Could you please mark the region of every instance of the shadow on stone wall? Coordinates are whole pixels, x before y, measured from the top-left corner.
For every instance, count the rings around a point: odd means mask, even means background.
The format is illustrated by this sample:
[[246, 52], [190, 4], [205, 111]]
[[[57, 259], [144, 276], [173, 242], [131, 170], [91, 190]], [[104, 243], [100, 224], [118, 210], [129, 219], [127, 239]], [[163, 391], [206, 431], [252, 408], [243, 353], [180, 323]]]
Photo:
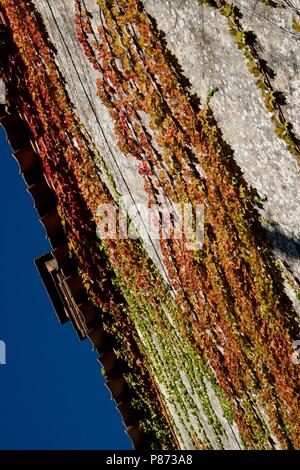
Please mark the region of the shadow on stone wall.
[[294, 260], [298, 259], [300, 260], [300, 238], [290, 236], [285, 233], [278, 227], [273, 227], [271, 228], [266, 228], [267, 235], [271, 242], [275, 250], [285, 255], [289, 258]]

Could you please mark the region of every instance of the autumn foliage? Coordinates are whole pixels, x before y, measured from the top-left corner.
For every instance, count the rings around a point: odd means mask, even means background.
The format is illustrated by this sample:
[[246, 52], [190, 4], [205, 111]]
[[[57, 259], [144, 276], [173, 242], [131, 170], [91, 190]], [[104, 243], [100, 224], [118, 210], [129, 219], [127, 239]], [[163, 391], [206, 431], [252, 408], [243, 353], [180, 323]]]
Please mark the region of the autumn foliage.
[[299, 446], [299, 424], [297, 418], [298, 403], [299, 369], [291, 362], [292, 342], [299, 334], [295, 315], [283, 291], [280, 273], [276, 267], [258, 220], [254, 193], [249, 190], [233, 160], [231, 149], [225, 143], [209, 108], [200, 108], [197, 99], [192, 95], [175, 59], [168, 50], [161, 32], [138, 0], [99, 1], [100, 11], [99, 29], [94, 31], [89, 12], [84, 9], [81, 0], [76, 0], [76, 20], [78, 37], [90, 62], [99, 73], [98, 96], [111, 112], [120, 149], [140, 161], [139, 171], [143, 176], [150, 203], [158, 203], [161, 193], [172, 202], [188, 201], [194, 206], [204, 200], [206, 207], [205, 215], [206, 225], [204, 248], [200, 254], [186, 249], [184, 241], [161, 239], [161, 247], [180, 311], [181, 327], [190, 335], [190, 328], [201, 353], [213, 367], [219, 381], [232, 403], [240, 430], [249, 447], [267, 448], [273, 444], [263, 418], [256, 411], [264, 406], [270, 419], [270, 427], [285, 448]]
[[[98, 0], [99, 8], [98, 28], [94, 29], [91, 16], [81, 0], [75, 0], [76, 32], [80, 43], [91, 64], [98, 73], [98, 97], [108, 109], [113, 120], [116, 138], [122, 152], [137, 159], [150, 205], [166, 200], [172, 204], [189, 202], [195, 211], [199, 203], [205, 203], [205, 242], [202, 250], [189, 250], [185, 239], [165, 239], [160, 226], [163, 260], [171, 286], [165, 283], [139, 240], [96, 238], [95, 215], [99, 204], [110, 204], [118, 210], [117, 200], [104, 183], [96, 163], [97, 153], [91, 139], [74, 113], [61, 76], [55, 62], [55, 51], [48, 39], [42, 21], [31, 2], [21, 3], [16, 0], [0, 0], [6, 12], [15, 45], [2, 72], [7, 83], [10, 100], [26, 118], [39, 149], [47, 178], [53, 184], [58, 200], [60, 213], [73, 255], [78, 261], [89, 295], [102, 309], [107, 329], [117, 338], [121, 355], [135, 374], [135, 390], [154, 429], [155, 439], [168, 449], [173, 443], [156, 399], [156, 389], [135, 331], [135, 318], [152, 317], [164, 332], [163, 311], [168, 308], [187, 344], [192, 344], [204, 365], [211, 367], [217, 383], [227, 397], [245, 447], [249, 449], [273, 449], [275, 435], [282, 448], [299, 448], [299, 367], [291, 362], [293, 340], [300, 337], [296, 315], [283, 289], [281, 276], [261, 228], [257, 208], [257, 195], [247, 186], [228, 146], [225, 142], [209, 107], [201, 107], [198, 99], [193, 95], [176, 59], [168, 50], [163, 34], [138, 0]], [[194, 438], [196, 448], [207, 448], [207, 444]]]

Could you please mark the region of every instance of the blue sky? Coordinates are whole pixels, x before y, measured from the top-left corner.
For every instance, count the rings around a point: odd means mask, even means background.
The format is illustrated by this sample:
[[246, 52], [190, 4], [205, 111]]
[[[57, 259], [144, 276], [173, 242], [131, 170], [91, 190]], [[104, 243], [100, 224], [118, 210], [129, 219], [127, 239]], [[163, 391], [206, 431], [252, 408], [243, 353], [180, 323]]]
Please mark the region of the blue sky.
[[30, 195], [26, 192], [25, 185], [5, 139], [4, 130], [0, 128], [0, 195], [1, 213], [0, 238], [0, 340], [5, 341], [7, 352], [7, 365], [0, 365], [0, 449], [131, 449], [131, 442], [125, 433], [121, 418], [104, 384], [96, 354], [88, 340], [80, 342], [70, 323], [63, 326], [59, 325], [49, 299], [32, 260], [49, 250], [49, 245], [45, 237], [45, 231], [39, 220]]

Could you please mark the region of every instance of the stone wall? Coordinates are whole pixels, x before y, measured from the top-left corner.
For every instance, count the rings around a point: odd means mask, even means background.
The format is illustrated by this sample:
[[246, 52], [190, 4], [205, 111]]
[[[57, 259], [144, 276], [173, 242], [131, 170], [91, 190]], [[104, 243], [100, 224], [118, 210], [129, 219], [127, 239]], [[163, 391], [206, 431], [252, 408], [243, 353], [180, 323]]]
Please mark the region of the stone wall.
[[[245, 59], [234, 38], [229, 34], [226, 20], [219, 12], [196, 0], [144, 0], [144, 5], [165, 35], [167, 46], [177, 58], [185, 76], [190, 80], [192, 90], [204, 105], [211, 89], [218, 89], [209, 102], [225, 139], [235, 152], [235, 159], [247, 182], [265, 199], [262, 220], [272, 238], [276, 255], [282, 258], [295, 277], [299, 275], [299, 224], [300, 206], [297, 194], [299, 179], [299, 167], [296, 156], [291, 154], [283, 140], [276, 135], [273, 123], [255, 79], [247, 68]], [[198, 322], [198, 334], [212, 338], [202, 344], [211, 346], [214, 371], [204, 367], [198, 350], [189, 344], [189, 331], [184, 332], [172, 308], [172, 294], [159, 300], [152, 311], [154, 301], [139, 297], [138, 309], [126, 290], [132, 308], [125, 312], [133, 318], [141, 352], [145, 352], [148, 370], [157, 382], [161, 397], [172, 420], [181, 448], [194, 448], [202, 439], [214, 448], [243, 448], [240, 428], [226, 414], [227, 403], [220, 391], [214, 374], [225, 361], [225, 353], [233, 348], [222, 328], [226, 326], [229, 340], [233, 331], [231, 306], [235, 309], [241, 330], [237, 332], [238, 340], [233, 344], [246, 344], [245, 351], [255, 343], [252, 367], [263, 370], [265, 358], [261, 352], [261, 331], [256, 332], [256, 313], [261, 314], [263, 327], [267, 329], [268, 304], [264, 304], [263, 293], [273, 295], [272, 284], [263, 284], [258, 298], [253, 300], [251, 291], [243, 305], [250, 306], [242, 311], [238, 299], [241, 284], [236, 279], [232, 260], [229, 255], [228, 278], [233, 277], [234, 299], [231, 291], [223, 289], [224, 296], [230, 300], [224, 309], [219, 293], [221, 284], [215, 280], [226, 278], [227, 253], [220, 241], [217, 248], [225, 261], [215, 276], [190, 285], [198, 287], [197, 296], [187, 288], [190, 318], [187, 322], [185, 307], [181, 320], [186, 330]], [[110, 113], [97, 96], [97, 74], [87, 60], [75, 32], [74, 1], [36, 0], [35, 4], [44, 19], [51, 40], [57, 50], [56, 59], [77, 114], [109, 168], [120, 194], [137, 203], [144, 202], [143, 210], [134, 217], [134, 223], [139, 224], [141, 218], [147, 216], [147, 196], [135, 159], [124, 156], [118, 147], [113, 120]], [[287, 93], [287, 105], [281, 109], [297, 131], [297, 78], [299, 58], [297, 54], [298, 35], [289, 30], [293, 15], [289, 10], [273, 10], [256, 2], [235, 2], [246, 15], [239, 20], [244, 28], [254, 28], [258, 38], [257, 51], [278, 72], [272, 87]], [[268, 403], [252, 393], [247, 369], [243, 385], [245, 394], [241, 400], [232, 387], [233, 402], [243, 410], [249, 400], [250, 418], [259, 422], [268, 433], [268, 445], [275, 449], [282, 446], [273, 434], [274, 427], [266, 410]], [[164, 275], [166, 271], [159, 246], [158, 236], [143, 235], [146, 248]], [[93, 16], [92, 25], [96, 35], [99, 13], [96, 0], [86, 0], [84, 3]], [[256, 275], [266, 280], [271, 277], [262, 273], [257, 274], [258, 266], [253, 260], [255, 276], [246, 283], [255, 292]], [[97, 163], [100, 176], [110, 185], [111, 181], [100, 157]], [[265, 340], [269, 357], [275, 363], [278, 358], [272, 342]], [[225, 189], [221, 199], [211, 197], [212, 207], [216, 200], [228, 210]], [[270, 329], [274, 335], [284, 329], [280, 322], [274, 326], [270, 320]], [[204, 331], [200, 322], [207, 313], [213, 315], [206, 320], [211, 328]], [[208, 292], [216, 290], [216, 296], [206, 300], [203, 285], [207, 286]], [[221, 231], [214, 206], [213, 217], [218, 237]], [[208, 278], [218, 263], [213, 260], [205, 272]], [[287, 362], [292, 343], [289, 335], [284, 358]], [[218, 178], [209, 180], [214, 189], [216, 180], [223, 189], [223, 181], [219, 172]], [[231, 380], [231, 364], [237, 365], [227, 355], [228, 365], [226, 371]], [[186, 270], [181, 257], [175, 258], [179, 270]], [[207, 180], [216, 174], [206, 164]], [[228, 172], [226, 182], [231, 186], [233, 173]], [[215, 337], [221, 340], [215, 356]], [[285, 389], [279, 381], [278, 388], [284, 397]], [[260, 254], [255, 241], [254, 252], [259, 260]], [[148, 287], [151, 294], [153, 277], [149, 278]], [[243, 331], [252, 335], [248, 344]], [[240, 357], [236, 354], [238, 360], [250, 359], [248, 355]], [[248, 246], [242, 237], [240, 246]], [[222, 315], [226, 309], [227, 317], [225, 323]], [[244, 316], [250, 324], [246, 330]], [[247, 274], [243, 270], [244, 279], [248, 281]], [[39, 63], [37, 68], [42, 68], [45, 64]], [[290, 287], [290, 297], [295, 298]], [[187, 276], [183, 279], [190, 286]], [[194, 311], [201, 310], [199, 317]]]
[[[149, 13], [157, 20], [159, 26], [166, 34], [168, 45], [179, 61], [186, 76], [190, 79], [193, 89], [204, 103], [210, 88], [217, 86], [219, 90], [211, 100], [211, 106], [226, 140], [234, 150], [236, 160], [241, 168], [248, 183], [257, 189], [260, 196], [267, 199], [264, 205], [263, 215], [270, 231], [274, 236], [278, 255], [287, 261], [294, 274], [300, 277], [299, 259], [300, 255], [300, 201], [299, 197], [300, 169], [294, 156], [289, 153], [284, 143], [275, 134], [274, 127], [259, 91], [255, 85], [255, 78], [249, 73], [241, 50], [238, 50], [233, 37], [229, 35], [226, 20], [215, 10], [205, 5], [199, 5], [197, 0], [144, 0]], [[233, 2], [239, 5], [244, 16], [243, 23], [258, 35], [258, 45], [262, 56], [277, 73], [274, 83], [276, 89], [283, 91], [287, 98], [287, 106], [283, 109], [300, 134], [300, 102], [299, 97], [300, 59], [299, 46], [300, 36], [291, 32], [292, 14], [289, 10], [273, 9], [263, 4], [253, 6], [258, 3], [253, 0]], [[270, 225], [270, 221], [278, 225], [275, 230]]]
[[[218, 87], [218, 91], [211, 100], [211, 106], [226, 140], [234, 150], [236, 161], [243, 171], [247, 182], [257, 190], [259, 195], [265, 199], [262, 219], [272, 240], [278, 257], [285, 261], [294, 275], [300, 278], [299, 258], [300, 254], [300, 210], [299, 185], [300, 173], [296, 158], [288, 151], [284, 142], [276, 135], [270, 114], [266, 109], [260, 92], [255, 85], [255, 78], [249, 73], [242, 53], [229, 33], [225, 18], [209, 6], [199, 4], [197, 0], [145, 0], [146, 9], [156, 20], [166, 36], [168, 46], [175, 55], [192, 85], [192, 89], [204, 103], [210, 88]], [[67, 83], [67, 89], [80, 117], [93, 139], [98, 149], [107, 161], [121, 193], [133, 202], [146, 204], [147, 197], [143, 190], [143, 182], [136, 170], [136, 163], [133, 158], [124, 157], [117, 146], [111, 116], [96, 96], [96, 75], [79, 46], [74, 29], [74, 14], [73, 1], [36, 0], [36, 5], [44, 17], [51, 39], [58, 50], [57, 59]], [[300, 109], [299, 98], [300, 70], [299, 35], [292, 30], [293, 12], [289, 9], [274, 9], [262, 3], [236, 1], [243, 14], [242, 25], [256, 32], [258, 39], [257, 46], [261, 55], [275, 71], [274, 88], [283, 92], [288, 100], [283, 112], [293, 124], [296, 131], [300, 133], [299, 113]], [[155, 236], [151, 241], [146, 233], [144, 240], [151, 255], [163, 272], [158, 241]], [[95, 0], [87, 0], [85, 5], [94, 16], [96, 29], [98, 10]], [[146, 216], [142, 211], [138, 216]]]

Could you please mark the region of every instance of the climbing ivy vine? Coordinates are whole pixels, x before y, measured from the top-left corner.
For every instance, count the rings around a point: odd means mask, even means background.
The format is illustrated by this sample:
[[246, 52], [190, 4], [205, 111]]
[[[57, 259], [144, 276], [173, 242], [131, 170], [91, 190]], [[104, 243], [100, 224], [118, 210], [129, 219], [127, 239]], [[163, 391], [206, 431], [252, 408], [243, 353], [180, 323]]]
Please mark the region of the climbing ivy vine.
[[[224, 0], [198, 0], [198, 3], [207, 5], [217, 10], [227, 21], [229, 32], [234, 38], [238, 48], [242, 51], [247, 63], [248, 70], [256, 78], [256, 84], [262, 95], [266, 108], [271, 114], [272, 121], [275, 127], [276, 135], [285, 142], [289, 151], [298, 158], [296, 159], [300, 164], [300, 142], [299, 137], [294, 130], [292, 123], [286, 119], [283, 108], [286, 102], [284, 94], [274, 88], [272, 81], [275, 77], [275, 72], [260, 55], [257, 48], [257, 35], [252, 31], [244, 29], [242, 22], [243, 16], [238, 6], [231, 2]], [[276, 2], [263, 2], [274, 7], [285, 6]], [[293, 25], [296, 32], [297, 30], [297, 20], [295, 17]]]
[[[115, 133], [122, 153], [135, 157], [139, 162], [139, 171], [143, 177], [150, 204], [157, 204], [161, 193], [172, 202], [189, 201], [194, 209], [200, 201], [206, 204], [206, 225], [204, 246], [202, 252], [187, 250], [185, 240], [165, 240], [161, 229], [161, 248], [179, 310], [177, 320], [181, 333], [196, 344], [203, 359], [213, 367], [218, 381], [231, 403], [234, 417], [246, 446], [250, 448], [272, 448], [274, 444], [269, 428], [286, 449], [298, 442], [298, 425], [292, 417], [296, 411], [298, 395], [294, 387], [299, 380], [299, 371], [291, 364], [292, 338], [297, 335], [298, 327], [295, 314], [283, 292], [282, 281], [259, 224], [254, 195], [246, 185], [233, 159], [231, 150], [224, 141], [209, 107], [200, 108], [198, 99], [190, 93], [186, 79], [182, 75], [176, 59], [168, 50], [162, 33], [138, 0], [99, 0], [99, 28], [93, 29], [92, 18], [83, 1], [76, 0], [76, 22], [78, 38], [86, 54], [98, 75], [98, 96], [109, 110], [115, 124]], [[222, 3], [222, 12], [231, 22], [237, 13], [233, 6]], [[242, 48], [245, 41], [251, 45], [250, 34], [242, 33], [238, 38]], [[261, 408], [266, 408], [269, 416], [269, 425], [265, 422]], [[199, 168], [199, 164], [205, 172], [205, 179]], [[294, 373], [295, 380], [289, 380]]]
[[[248, 187], [216, 122], [208, 103], [202, 108], [197, 97], [193, 95], [176, 59], [169, 51], [163, 34], [138, 0], [98, 0], [97, 29], [83, 0], [75, 0], [76, 32], [83, 50], [97, 73], [97, 96], [110, 112], [118, 145], [124, 154], [137, 160], [150, 204], [159, 204], [162, 196], [171, 203], [190, 203], [194, 214], [199, 203], [204, 203], [206, 224], [203, 250], [189, 250], [185, 237], [165, 239], [162, 225], [160, 229], [161, 250], [170, 285], [165, 282], [139, 240], [103, 237], [100, 241], [95, 237], [97, 208], [101, 204], [111, 204], [119, 214], [117, 187], [109, 173], [110, 190], [103, 181], [103, 171], [108, 177], [108, 170], [74, 111], [55, 61], [55, 51], [47, 36], [42, 20], [31, 1], [0, 0], [8, 15], [14, 46], [6, 64], [1, 65], [8, 86], [11, 102], [26, 117], [40, 152], [47, 177], [53, 182], [59, 202], [59, 209], [73, 255], [77, 260], [90, 297], [101, 308], [105, 327], [116, 338], [116, 352], [128, 365], [127, 380], [133, 391], [135, 407], [143, 414], [144, 428], [152, 438], [154, 448], [171, 448], [175, 445], [174, 434], [183, 446], [203, 449], [224, 447], [232, 425], [238, 425], [241, 445], [248, 449], [274, 449], [276, 436], [282, 448], [299, 448], [299, 369], [291, 361], [293, 339], [299, 337], [299, 328], [294, 310], [283, 291], [282, 279], [259, 222], [256, 194]], [[225, 2], [211, 1], [230, 22], [232, 33], [244, 53], [254, 54], [254, 41], [249, 32], [238, 29], [240, 18], [236, 9]], [[262, 86], [266, 102], [281, 125], [277, 92]], [[299, 143], [288, 123], [282, 136], [295, 154]], [[222, 406], [223, 416], [217, 415], [211, 396]], [[253, 65], [258, 68], [263, 64], [258, 57]], [[166, 409], [169, 421], [163, 416]], [[263, 78], [269, 80], [270, 71]]]

